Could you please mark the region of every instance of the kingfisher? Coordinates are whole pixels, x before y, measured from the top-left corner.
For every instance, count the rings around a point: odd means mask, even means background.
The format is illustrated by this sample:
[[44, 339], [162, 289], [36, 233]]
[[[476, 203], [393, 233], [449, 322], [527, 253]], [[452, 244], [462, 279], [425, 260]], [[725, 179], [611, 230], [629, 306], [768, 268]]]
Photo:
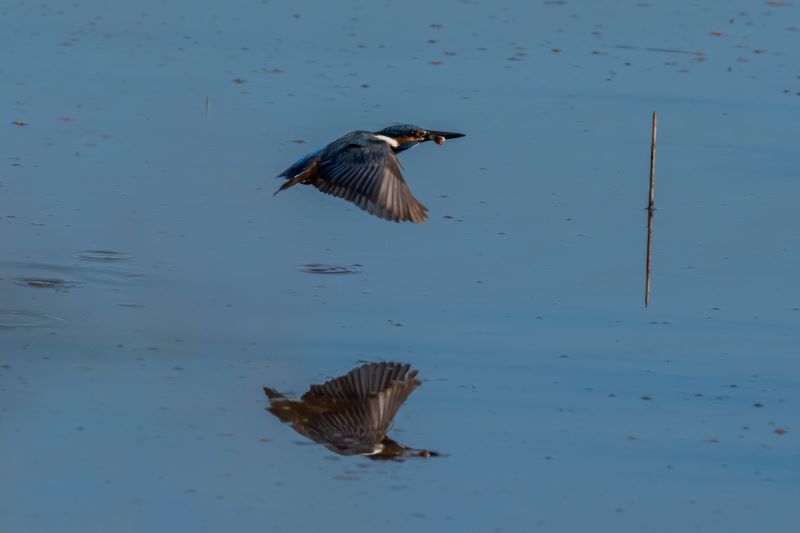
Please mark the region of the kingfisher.
[[412, 370], [408, 364], [387, 362], [365, 364], [352, 370], [343, 376], [332, 379], [321, 385], [312, 385], [299, 401], [294, 401], [266, 386], [264, 390], [270, 402], [269, 411], [282, 421], [290, 424], [300, 434], [340, 455], [362, 455], [374, 460], [385, 459], [400, 461], [409, 456], [427, 457], [438, 456], [437, 452], [410, 448], [386, 436], [394, 417], [413, 390], [420, 385], [416, 370]]
[[447, 139], [462, 138], [465, 134], [442, 131], [428, 130], [412, 124], [391, 125], [377, 132], [354, 131], [303, 157], [278, 176], [287, 180], [274, 194], [289, 188], [299, 183], [312, 185], [324, 193], [342, 198], [353, 203], [363, 210], [381, 218], [395, 222], [408, 221], [421, 224], [427, 217], [427, 208], [413, 196], [403, 177], [397, 154], [426, 141], [433, 141], [441, 146]]

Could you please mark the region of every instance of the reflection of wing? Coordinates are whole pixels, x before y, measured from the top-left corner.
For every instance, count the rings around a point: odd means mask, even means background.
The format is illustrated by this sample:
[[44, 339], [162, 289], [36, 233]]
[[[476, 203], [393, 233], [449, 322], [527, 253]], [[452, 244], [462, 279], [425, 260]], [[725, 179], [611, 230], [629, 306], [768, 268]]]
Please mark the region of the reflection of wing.
[[378, 451], [396, 413], [411, 393], [420, 383], [416, 378], [417, 371], [410, 371], [410, 365], [394, 363], [370, 363], [355, 369], [344, 376], [329, 381], [322, 385], [312, 385], [307, 393], [298, 402], [290, 401], [272, 389], [264, 388], [271, 402], [269, 410], [280, 419], [293, 425], [296, 431], [316, 442], [323, 444], [334, 452], [345, 455], [362, 454], [371, 454]]
[[398, 160], [388, 144], [365, 132], [354, 132], [329, 145], [320, 156], [317, 177], [312, 183], [322, 192], [343, 198], [372, 214], [385, 219], [395, 221], [410, 221], [421, 224], [426, 218], [427, 210], [412, 194], [402, 175]]
[[398, 410], [420, 382], [415, 378], [416, 371], [409, 372], [409, 364], [376, 363], [362, 366], [339, 378], [329, 381], [322, 385], [313, 385], [302, 398], [302, 402], [319, 407], [326, 406], [326, 410], [308, 418], [305, 429], [313, 440], [326, 442], [330, 448], [340, 453], [351, 454], [372, 453], [385, 436]]
[[404, 364], [383, 362], [381, 363], [369, 363], [352, 370], [345, 375], [328, 381], [322, 385], [311, 385], [308, 392], [301, 397], [302, 401], [352, 401], [365, 399], [376, 393], [384, 390], [394, 382], [402, 382], [413, 385], [412, 389], [420, 383], [415, 379], [417, 372], [412, 370], [409, 374], [410, 365]]

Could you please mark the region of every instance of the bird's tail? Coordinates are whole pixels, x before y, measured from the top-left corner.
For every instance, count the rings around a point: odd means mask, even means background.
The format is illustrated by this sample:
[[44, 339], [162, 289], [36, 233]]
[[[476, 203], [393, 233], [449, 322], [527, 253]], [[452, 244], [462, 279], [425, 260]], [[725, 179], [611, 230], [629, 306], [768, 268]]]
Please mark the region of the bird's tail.
[[316, 160], [306, 169], [293, 177], [289, 179], [276, 190], [273, 196], [278, 194], [278, 193], [310, 178], [312, 174], [316, 169]]
[[288, 180], [279, 187], [273, 194], [273, 196], [277, 195], [278, 193], [295, 185], [305, 179], [304, 173], [296, 176]]
[[267, 397], [271, 400], [281, 399], [285, 398], [285, 396], [275, 390], [268, 387], [264, 387], [264, 391]]

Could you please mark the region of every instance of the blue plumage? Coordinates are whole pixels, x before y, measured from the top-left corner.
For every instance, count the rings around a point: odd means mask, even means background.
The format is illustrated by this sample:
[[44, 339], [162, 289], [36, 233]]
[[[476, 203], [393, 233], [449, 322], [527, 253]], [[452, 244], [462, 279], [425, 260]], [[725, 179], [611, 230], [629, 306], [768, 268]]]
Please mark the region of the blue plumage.
[[311, 163], [313, 158], [324, 148], [322, 146], [299, 159], [286, 170], [277, 177], [291, 178], [305, 171]]
[[427, 210], [411, 193], [403, 177], [396, 154], [416, 145], [431, 140], [443, 145], [445, 139], [463, 137], [458, 133], [429, 131], [413, 125], [404, 124], [387, 127], [377, 132], [354, 131], [303, 157], [278, 176], [287, 180], [276, 193], [300, 183], [312, 185], [324, 193], [340, 197], [355, 204], [373, 215], [396, 222], [409, 221], [420, 223], [426, 219]]

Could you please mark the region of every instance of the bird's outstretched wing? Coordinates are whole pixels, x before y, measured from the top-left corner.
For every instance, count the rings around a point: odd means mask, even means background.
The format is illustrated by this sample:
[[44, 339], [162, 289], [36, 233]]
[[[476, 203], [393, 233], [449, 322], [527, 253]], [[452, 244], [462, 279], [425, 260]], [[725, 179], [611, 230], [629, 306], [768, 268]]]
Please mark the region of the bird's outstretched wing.
[[322, 192], [343, 198], [372, 214], [391, 221], [409, 221], [420, 223], [425, 221], [427, 210], [411, 193], [408, 186], [403, 178], [399, 163], [390, 146], [385, 142], [364, 136], [355, 136], [351, 134], [329, 145], [319, 158], [316, 177], [311, 183]]

